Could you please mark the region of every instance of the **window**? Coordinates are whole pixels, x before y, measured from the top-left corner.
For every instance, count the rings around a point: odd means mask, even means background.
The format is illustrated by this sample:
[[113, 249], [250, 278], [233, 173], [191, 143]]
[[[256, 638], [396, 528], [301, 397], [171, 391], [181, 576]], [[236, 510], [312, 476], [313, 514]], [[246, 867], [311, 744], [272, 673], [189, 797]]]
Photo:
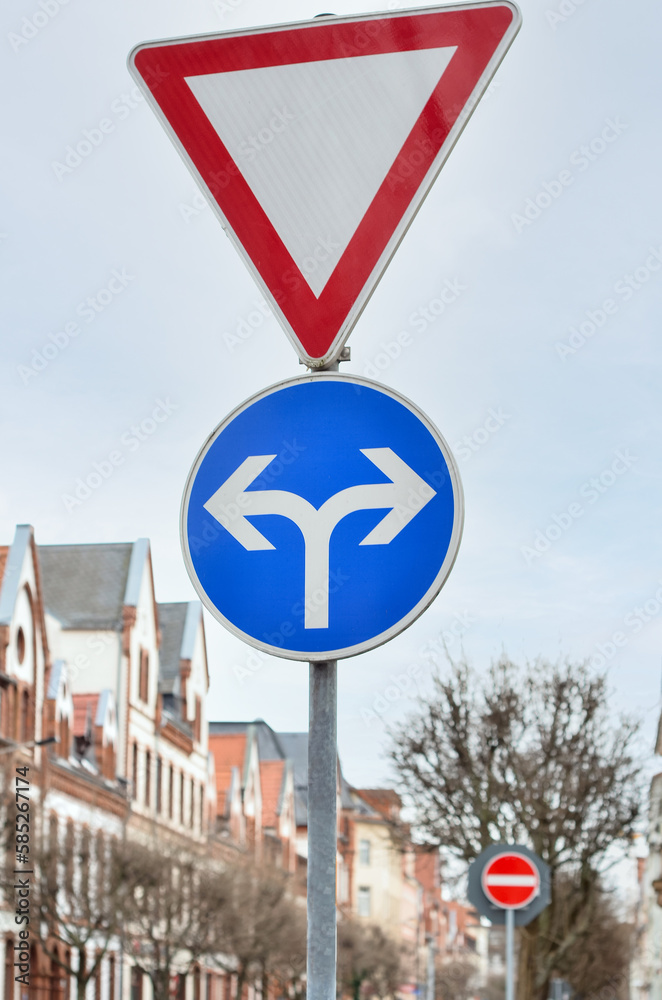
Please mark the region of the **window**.
[[82, 904], [84, 907], [89, 899], [90, 882], [91, 853], [91, 845], [92, 841], [90, 831], [88, 827], [84, 826], [79, 836], [79, 852], [78, 857], [79, 879], [79, 890]]
[[16, 651], [19, 664], [23, 663], [25, 657], [26, 645], [25, 635], [22, 627], [19, 627], [17, 632], [16, 641]]
[[30, 696], [28, 690], [23, 690], [21, 697], [20, 733], [19, 740], [22, 742], [27, 742], [30, 738]]
[[102, 901], [107, 890], [106, 877], [108, 873], [107, 868], [107, 863], [106, 840], [103, 832], [100, 828], [96, 834], [95, 852], [96, 862], [95, 873], [97, 898]]
[[61, 758], [66, 759], [69, 757], [70, 741], [69, 718], [63, 714], [60, 721], [60, 742], [58, 751]]
[[64, 846], [65, 880], [65, 891], [70, 894], [73, 892], [75, 835], [73, 820], [68, 820], [67, 822]]
[[363, 866], [370, 866], [370, 851], [371, 845], [369, 840], [365, 839], [359, 839], [359, 863]]
[[370, 887], [358, 887], [357, 911], [359, 916], [368, 917], [371, 915], [371, 891]]
[[143, 649], [140, 650], [139, 673], [139, 697], [144, 703], [148, 703], [149, 687], [149, 660], [147, 651]]
[[195, 716], [193, 730], [194, 739], [199, 743], [201, 736], [202, 701], [199, 695], [195, 697]]
[[130, 986], [130, 1000], [142, 1000], [143, 994], [143, 970], [134, 965], [131, 969]]
[[161, 814], [163, 806], [162, 797], [162, 759], [157, 755], [156, 764], [156, 810], [158, 814]]
[[102, 958], [97, 950], [95, 971], [93, 976], [94, 982], [94, 1000], [101, 1000], [101, 964]]
[[4, 992], [4, 996], [8, 998], [13, 997], [14, 993], [14, 976], [15, 972], [13, 964], [14, 962], [14, 944], [12, 938], [6, 940], [5, 949], [5, 969]]
[[194, 826], [195, 820], [195, 783], [193, 779], [191, 779], [190, 784], [190, 801], [189, 805], [190, 819], [190, 824], [191, 830]]
[[200, 832], [203, 833], [204, 831], [205, 796], [204, 791], [205, 793], [204, 785], [200, 785], [200, 797], [199, 801], [200, 819]]
[[132, 798], [137, 800], [138, 788], [137, 790], [138, 776], [138, 747], [135, 742], [132, 747]]
[[172, 820], [174, 816], [174, 769], [171, 763], [169, 767], [168, 792], [168, 817]]
[[150, 751], [145, 751], [145, 804], [148, 808], [150, 807], [151, 793], [151, 755]]
[[184, 825], [184, 800], [185, 778], [183, 771], [180, 775], [180, 788], [179, 817], [180, 825]]
[[341, 861], [338, 874], [338, 895], [340, 903], [346, 903], [349, 898], [349, 872], [346, 865]]
[[15, 686], [12, 684], [7, 687], [6, 694], [6, 721], [5, 726], [6, 730], [6, 734], [10, 739], [14, 739], [16, 734], [16, 719], [15, 715], [17, 702], [16, 703], [17, 694]]

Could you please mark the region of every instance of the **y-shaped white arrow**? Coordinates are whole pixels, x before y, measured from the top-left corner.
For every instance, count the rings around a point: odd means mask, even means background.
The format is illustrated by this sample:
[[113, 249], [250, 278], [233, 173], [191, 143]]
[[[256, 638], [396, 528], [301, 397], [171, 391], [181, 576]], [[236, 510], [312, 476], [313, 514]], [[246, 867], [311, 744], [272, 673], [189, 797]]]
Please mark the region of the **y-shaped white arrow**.
[[329, 551], [331, 535], [337, 524], [348, 514], [358, 510], [386, 508], [391, 509], [362, 541], [361, 545], [389, 544], [429, 501], [436, 495], [435, 491], [389, 448], [361, 449], [362, 453], [390, 479], [389, 483], [360, 485], [344, 489], [332, 496], [318, 509], [298, 494], [279, 490], [247, 491], [248, 487], [277, 456], [273, 455], [249, 456], [203, 506], [248, 551], [275, 548], [246, 518], [250, 516], [269, 514], [281, 515], [293, 521], [301, 530], [304, 540], [305, 562], [305, 629], [328, 628], [329, 568]]

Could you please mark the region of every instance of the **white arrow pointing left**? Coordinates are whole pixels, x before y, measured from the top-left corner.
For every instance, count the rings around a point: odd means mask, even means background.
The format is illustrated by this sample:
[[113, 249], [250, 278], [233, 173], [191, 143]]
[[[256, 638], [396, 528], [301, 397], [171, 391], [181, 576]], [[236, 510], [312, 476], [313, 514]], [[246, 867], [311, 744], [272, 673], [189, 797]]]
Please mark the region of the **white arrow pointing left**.
[[329, 580], [329, 551], [331, 535], [337, 524], [347, 515], [358, 510], [389, 508], [388, 512], [362, 541], [361, 545], [389, 544], [435, 495], [436, 491], [389, 448], [373, 448], [360, 450], [391, 482], [360, 485], [347, 488], [333, 495], [318, 509], [298, 494], [276, 490], [252, 490], [247, 489], [274, 459], [275, 455], [249, 456], [203, 506], [248, 551], [274, 549], [273, 545], [246, 518], [259, 515], [274, 514], [286, 517], [300, 528], [304, 541], [305, 563], [304, 593], [305, 597], [305, 629], [328, 628]]

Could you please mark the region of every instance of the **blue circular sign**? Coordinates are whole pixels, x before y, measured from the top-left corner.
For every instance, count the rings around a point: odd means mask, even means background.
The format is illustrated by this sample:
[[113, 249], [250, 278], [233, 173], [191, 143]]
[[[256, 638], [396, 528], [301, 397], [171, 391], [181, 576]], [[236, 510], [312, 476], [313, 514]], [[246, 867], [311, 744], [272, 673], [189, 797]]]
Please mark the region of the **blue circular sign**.
[[199, 453], [186, 484], [181, 513], [181, 537], [186, 566], [196, 590], [211, 613], [233, 633], [263, 651], [293, 659], [315, 661], [351, 656], [385, 643], [413, 622], [437, 595], [454, 563], [462, 533], [463, 503], [459, 473], [451, 453], [438, 431], [410, 401], [381, 385], [357, 376], [321, 373], [284, 381], [261, 392], [238, 407], [217, 427]]

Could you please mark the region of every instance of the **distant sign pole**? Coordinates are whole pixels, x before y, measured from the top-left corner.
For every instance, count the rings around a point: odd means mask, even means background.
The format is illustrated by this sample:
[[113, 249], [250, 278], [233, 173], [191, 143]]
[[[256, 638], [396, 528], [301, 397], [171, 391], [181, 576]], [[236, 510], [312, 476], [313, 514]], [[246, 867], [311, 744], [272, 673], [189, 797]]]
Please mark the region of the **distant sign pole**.
[[468, 898], [482, 916], [486, 917], [494, 923], [506, 923], [506, 1000], [514, 1000], [515, 975], [514, 970], [514, 925], [524, 926], [533, 920], [551, 901], [548, 866], [532, 851], [521, 845], [503, 845], [495, 844], [483, 851], [469, 867]]
[[514, 1000], [514, 910], [508, 909], [506, 912], [506, 1000]]

